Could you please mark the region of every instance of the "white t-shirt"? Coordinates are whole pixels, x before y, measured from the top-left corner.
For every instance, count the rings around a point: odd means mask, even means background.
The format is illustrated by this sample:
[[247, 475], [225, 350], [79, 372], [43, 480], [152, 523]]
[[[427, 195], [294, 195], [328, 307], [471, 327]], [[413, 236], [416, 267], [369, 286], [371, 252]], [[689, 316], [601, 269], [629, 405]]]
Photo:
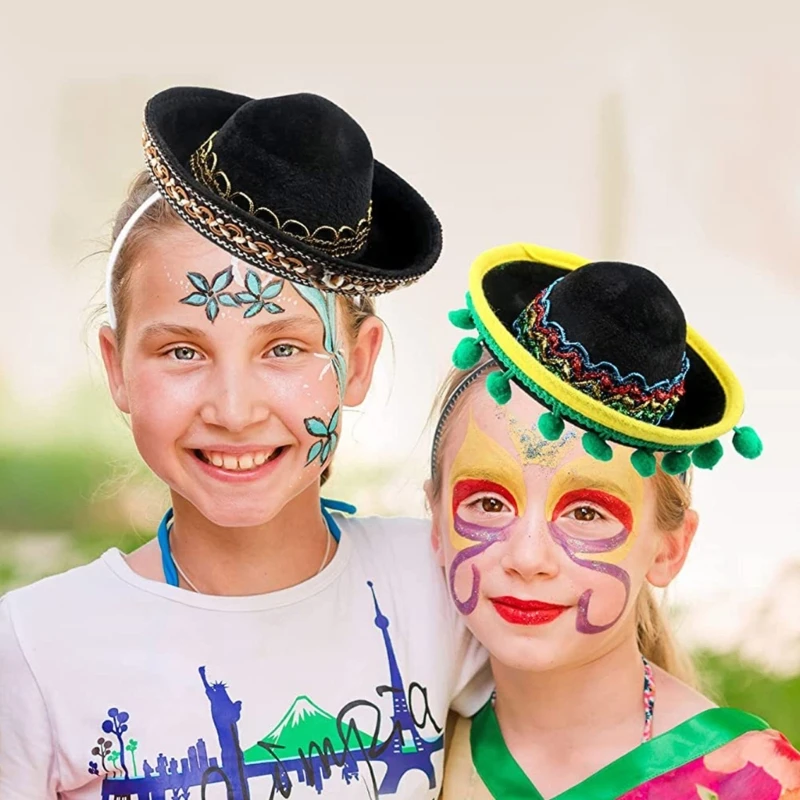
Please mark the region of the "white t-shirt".
[[321, 574], [286, 590], [253, 597], [221, 597], [196, 594], [135, 575], [116, 548], [90, 564], [12, 592], [0, 600], [0, 799], [5, 800], [118, 800], [243, 800], [386, 797], [420, 800], [438, 797], [442, 777], [443, 736], [448, 706], [471, 715], [485, 702], [490, 690], [486, 655], [465, 630], [447, 595], [444, 579], [430, 551], [428, 522], [406, 519], [337, 518], [343, 532], [337, 553]]

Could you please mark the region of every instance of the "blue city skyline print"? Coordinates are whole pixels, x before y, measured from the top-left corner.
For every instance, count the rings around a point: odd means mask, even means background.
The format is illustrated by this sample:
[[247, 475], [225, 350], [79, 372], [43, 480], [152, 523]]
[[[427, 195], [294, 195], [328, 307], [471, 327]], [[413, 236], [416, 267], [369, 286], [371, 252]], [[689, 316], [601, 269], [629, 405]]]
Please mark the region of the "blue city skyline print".
[[[99, 726], [103, 734], [91, 746], [88, 772], [103, 777], [101, 800], [259, 800], [292, 797], [301, 787], [324, 797], [328, 788], [334, 795], [341, 784], [358, 784], [357, 796], [373, 798], [395, 795], [403, 775], [416, 770], [424, 775], [431, 792], [437, 787], [432, 756], [443, 748], [443, 730], [431, 713], [426, 688], [417, 683], [404, 683], [389, 632], [390, 621], [381, 611], [372, 581], [367, 582], [375, 612], [374, 623], [382, 636], [388, 664], [388, 684], [375, 685], [375, 699], [354, 699], [333, 715], [307, 695], [296, 696], [281, 719], [256, 743], [240, 743], [239, 724], [243, 711], [243, 701], [231, 699], [228, 685], [209, 678], [205, 665], [198, 668], [198, 679], [202, 682], [218, 741], [210, 744], [200, 737], [177, 757], [159, 753], [143, 759], [138, 741], [127, 733], [134, 730], [132, 714], [114, 706]], [[419, 730], [433, 729], [435, 738], [424, 738]]]

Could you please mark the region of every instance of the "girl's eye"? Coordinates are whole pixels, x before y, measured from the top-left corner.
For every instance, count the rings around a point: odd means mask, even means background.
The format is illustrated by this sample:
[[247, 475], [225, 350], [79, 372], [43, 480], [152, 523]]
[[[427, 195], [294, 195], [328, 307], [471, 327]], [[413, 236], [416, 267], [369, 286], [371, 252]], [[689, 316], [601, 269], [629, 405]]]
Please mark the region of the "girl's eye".
[[491, 513], [501, 513], [505, 507], [505, 503], [494, 497], [483, 497], [480, 501], [481, 507], [484, 512]]
[[176, 360], [190, 361], [195, 359], [195, 357], [199, 355], [196, 350], [190, 347], [183, 346], [174, 348], [170, 351]]
[[599, 512], [594, 508], [587, 506], [582, 506], [572, 510], [570, 513], [575, 520], [583, 522], [592, 522], [602, 518]]
[[273, 356], [280, 358], [286, 358], [292, 356], [300, 350], [297, 346], [289, 344], [279, 344], [272, 348], [270, 352]]

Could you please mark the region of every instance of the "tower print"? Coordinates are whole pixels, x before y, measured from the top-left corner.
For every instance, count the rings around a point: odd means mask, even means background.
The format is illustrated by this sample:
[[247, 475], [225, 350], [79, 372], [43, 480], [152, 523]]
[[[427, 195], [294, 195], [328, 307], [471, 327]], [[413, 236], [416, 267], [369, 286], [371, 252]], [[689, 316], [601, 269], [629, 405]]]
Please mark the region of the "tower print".
[[375, 625], [381, 630], [386, 650], [390, 676], [390, 687], [393, 705], [391, 741], [391, 752], [397, 758], [386, 758], [387, 771], [380, 788], [380, 793], [395, 793], [401, 776], [412, 769], [422, 770], [429, 779], [429, 788], [435, 788], [435, 772], [431, 758], [432, 746], [421, 737], [409, 708], [407, 692], [401, 675], [388, 629], [390, 624], [388, 619], [381, 611], [372, 581], [368, 581], [375, 609]]
[[[437, 737], [431, 740], [423, 738], [411, 710], [409, 696], [389, 633], [390, 619], [382, 613], [372, 581], [367, 581], [375, 611], [374, 624], [382, 633], [388, 666], [389, 684], [376, 687], [377, 696], [387, 705], [387, 694], [392, 694], [392, 716], [383, 718], [378, 705], [366, 697], [345, 704], [338, 716], [329, 713], [304, 694], [294, 700], [289, 710], [264, 738], [243, 751], [238, 730], [243, 710], [242, 701], [232, 699], [224, 682], [209, 679], [203, 665], [198, 670], [219, 747], [219, 756], [210, 756], [204, 739], [198, 738], [179, 759], [159, 752], [155, 760], [143, 758], [140, 772], [132, 758], [140, 743], [136, 739], [123, 740], [131, 715], [116, 708], [108, 709], [109, 718], [99, 726], [103, 733], [115, 735], [118, 745], [132, 755], [131, 769], [118, 761], [112, 740], [101, 737], [90, 752], [98, 760], [89, 761], [89, 774], [104, 775], [101, 792], [101, 800], [203, 800], [211, 784], [219, 784], [229, 800], [245, 800], [265, 796], [291, 798], [300, 784], [324, 797], [333, 779], [348, 785], [363, 781], [366, 795], [385, 797], [396, 793], [403, 776], [412, 771], [426, 775], [429, 789], [435, 789], [437, 779], [431, 756], [443, 748], [441, 729], [433, 722]], [[355, 727], [352, 714], [357, 707], [371, 709], [378, 714], [376, 728], [369, 734]], [[423, 720], [433, 720], [424, 688], [420, 687], [424, 708]]]

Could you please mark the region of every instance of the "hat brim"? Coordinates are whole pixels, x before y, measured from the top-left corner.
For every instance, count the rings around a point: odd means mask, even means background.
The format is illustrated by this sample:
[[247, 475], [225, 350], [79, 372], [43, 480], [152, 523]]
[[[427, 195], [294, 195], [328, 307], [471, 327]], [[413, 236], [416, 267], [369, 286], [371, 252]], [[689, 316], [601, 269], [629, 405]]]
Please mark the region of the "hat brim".
[[193, 176], [188, 162], [196, 149], [250, 98], [210, 89], [180, 87], [161, 92], [149, 101], [145, 110], [144, 143], [147, 163], [158, 190], [186, 222], [217, 245], [250, 264], [294, 281], [345, 294], [382, 294], [415, 282], [433, 267], [440, 254], [442, 245], [441, 227], [433, 210], [413, 187], [380, 162], [374, 161], [371, 228], [365, 248], [358, 256], [351, 259], [333, 256], [295, 237], [216, 194]]
[[512, 244], [486, 251], [474, 262], [470, 273], [468, 303], [478, 330], [486, 346], [500, 364], [510, 371], [518, 384], [548, 407], [579, 426], [597, 433], [607, 439], [629, 446], [662, 450], [687, 450], [714, 440], [731, 430], [740, 419], [744, 408], [743, 391], [733, 372], [711, 346], [692, 327], [687, 327], [687, 354], [690, 366], [685, 382], [685, 391], [672, 418], [657, 425], [626, 416], [571, 386], [545, 367], [516, 340], [512, 323], [537, 294], [560, 277], [589, 262], [577, 256], [528, 244]]

